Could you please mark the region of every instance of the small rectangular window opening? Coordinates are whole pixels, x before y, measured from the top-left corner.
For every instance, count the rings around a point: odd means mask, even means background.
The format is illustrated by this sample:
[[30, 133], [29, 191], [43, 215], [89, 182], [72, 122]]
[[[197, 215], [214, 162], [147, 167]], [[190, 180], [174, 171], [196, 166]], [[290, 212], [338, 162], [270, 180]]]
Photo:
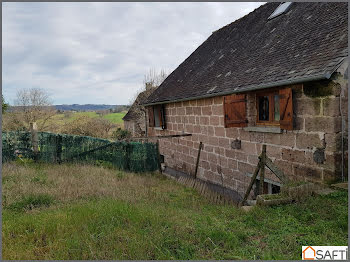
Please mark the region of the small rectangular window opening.
[[[264, 181], [263, 194], [276, 194], [280, 193], [280, 186], [267, 182]], [[260, 180], [257, 179], [255, 182], [255, 186], [254, 193], [257, 197], [258, 194], [258, 191], [260, 187], [259, 188]]]
[[163, 128], [161, 129], [166, 129], [165, 116], [165, 111], [164, 106], [160, 105], [155, 105], [157, 106], [153, 106], [153, 111], [154, 127]]
[[160, 162], [162, 163], [166, 162], [165, 161], [164, 155], [160, 154]]
[[276, 91], [271, 91], [269, 92], [261, 92], [257, 94], [257, 125], [270, 125], [274, 126], [279, 125], [280, 117], [280, 97], [278, 92]]
[[269, 121], [269, 97], [267, 96], [261, 96], [263, 97], [259, 97], [259, 120], [262, 121]]
[[155, 127], [161, 127], [161, 119], [160, 112], [160, 108], [159, 106], [155, 106], [154, 109], [154, 115]]
[[282, 14], [287, 12], [289, 9], [292, 3], [293, 2], [284, 2], [280, 4], [276, 9], [269, 17], [268, 19], [271, 19], [276, 17]]

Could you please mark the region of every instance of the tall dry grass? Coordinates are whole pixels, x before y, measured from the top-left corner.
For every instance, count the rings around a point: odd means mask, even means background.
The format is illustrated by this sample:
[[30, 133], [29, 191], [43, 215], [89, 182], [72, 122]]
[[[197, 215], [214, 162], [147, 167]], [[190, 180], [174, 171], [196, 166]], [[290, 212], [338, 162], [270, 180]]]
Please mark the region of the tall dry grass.
[[33, 195], [46, 194], [52, 196], [61, 203], [90, 198], [98, 198], [109, 197], [130, 202], [142, 201], [146, 198], [150, 200], [168, 195], [161, 192], [169, 192], [177, 190], [180, 186], [172, 182], [167, 181], [158, 174], [139, 174], [127, 173], [113, 169], [88, 165], [78, 164], [63, 164], [59, 165], [45, 164], [38, 165], [32, 164], [22, 164], [13, 162], [4, 164], [2, 169], [3, 179], [3, 206], [8, 206], [15, 202], [20, 201], [24, 196]]

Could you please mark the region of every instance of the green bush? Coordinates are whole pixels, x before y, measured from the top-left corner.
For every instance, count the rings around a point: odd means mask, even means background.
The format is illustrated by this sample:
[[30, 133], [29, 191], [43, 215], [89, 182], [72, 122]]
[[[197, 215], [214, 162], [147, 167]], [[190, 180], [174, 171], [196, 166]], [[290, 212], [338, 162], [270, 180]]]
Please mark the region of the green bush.
[[30, 210], [44, 206], [44, 207], [48, 207], [54, 202], [54, 198], [50, 195], [46, 194], [40, 194], [38, 195], [31, 195], [23, 197], [21, 200], [13, 203], [8, 206], [8, 209], [15, 211], [23, 211]]

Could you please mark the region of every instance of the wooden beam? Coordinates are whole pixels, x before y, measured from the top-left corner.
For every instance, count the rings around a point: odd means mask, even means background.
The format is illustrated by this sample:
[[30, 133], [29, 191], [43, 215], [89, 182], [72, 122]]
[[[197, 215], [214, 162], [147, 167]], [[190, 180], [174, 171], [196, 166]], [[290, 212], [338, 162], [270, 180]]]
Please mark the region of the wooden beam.
[[242, 206], [244, 204], [248, 197], [254, 183], [261, 167], [261, 160], [260, 160], [256, 168], [252, 177], [249, 185], [243, 199], [239, 204], [239, 206]]
[[199, 164], [200, 154], [203, 144], [202, 146], [202, 142], [200, 142], [198, 152], [196, 164], [194, 177], [197, 178], [197, 173]]
[[170, 135], [160, 136], [156, 136], [140, 137], [133, 137], [128, 140], [138, 139], [142, 140], [143, 139], [158, 138], [156, 139], [168, 138], [181, 137], [192, 136], [192, 134], [179, 134], [175, 135]]
[[264, 181], [265, 171], [266, 155], [266, 146], [264, 143], [262, 150], [261, 159], [260, 157], [261, 165], [260, 174], [259, 189], [259, 193], [257, 194], [263, 194], [264, 190]]
[[288, 182], [288, 180], [284, 173], [272, 162], [270, 158], [266, 157], [265, 161], [265, 165], [280, 179], [282, 183], [284, 183]]

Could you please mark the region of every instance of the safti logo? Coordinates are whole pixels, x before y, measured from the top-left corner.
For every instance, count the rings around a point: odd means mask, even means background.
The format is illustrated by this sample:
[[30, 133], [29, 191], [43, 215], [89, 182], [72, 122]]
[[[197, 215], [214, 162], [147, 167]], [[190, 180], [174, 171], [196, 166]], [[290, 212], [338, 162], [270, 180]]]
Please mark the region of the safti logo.
[[302, 260], [348, 260], [348, 247], [346, 246], [303, 246], [302, 249]]
[[316, 253], [315, 249], [310, 246], [309, 246], [304, 249], [304, 246], [303, 249], [302, 253], [303, 259], [304, 260], [314, 260], [316, 255]]

